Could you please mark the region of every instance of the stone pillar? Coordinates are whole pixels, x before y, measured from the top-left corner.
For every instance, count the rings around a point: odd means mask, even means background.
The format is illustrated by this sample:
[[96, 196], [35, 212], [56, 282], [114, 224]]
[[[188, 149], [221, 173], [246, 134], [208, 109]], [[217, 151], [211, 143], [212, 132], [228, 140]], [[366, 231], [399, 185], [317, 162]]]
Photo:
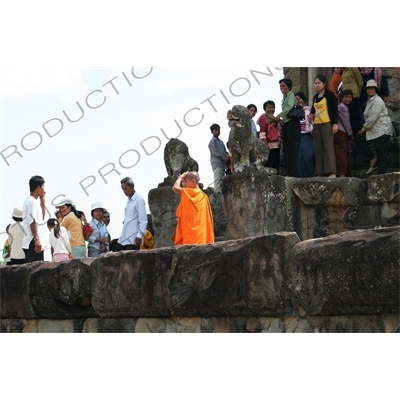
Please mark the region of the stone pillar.
[[160, 187], [162, 188], [153, 189], [149, 192], [148, 199], [149, 206], [152, 219], [156, 248], [173, 246], [174, 244], [171, 238], [176, 228], [176, 210], [180, 201], [180, 197], [172, 191], [172, 186]]
[[226, 221], [226, 229], [225, 240], [230, 240], [256, 236], [260, 236], [285, 231], [294, 231], [292, 184], [296, 180], [293, 178], [286, 178], [276, 175], [276, 171], [271, 169], [266, 168], [265, 170], [257, 172], [246, 172], [229, 176], [223, 179], [222, 191]]

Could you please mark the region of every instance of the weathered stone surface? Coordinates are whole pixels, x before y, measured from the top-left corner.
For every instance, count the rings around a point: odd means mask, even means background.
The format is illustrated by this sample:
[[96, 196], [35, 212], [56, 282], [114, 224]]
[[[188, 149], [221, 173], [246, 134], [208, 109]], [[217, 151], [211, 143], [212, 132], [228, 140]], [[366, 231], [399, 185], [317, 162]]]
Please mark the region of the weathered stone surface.
[[209, 188], [205, 191], [209, 196], [210, 204], [212, 211], [214, 226], [214, 231], [215, 241], [220, 241], [224, 239], [226, 230], [226, 219], [223, 205], [223, 201], [221, 193], [214, 193], [213, 189]]
[[169, 316], [170, 301], [168, 287], [168, 281], [172, 273], [172, 260], [174, 253], [174, 247], [138, 252], [133, 251], [108, 254], [95, 260], [92, 264], [92, 304], [95, 310], [102, 318], [147, 317], [153, 316], [158, 317]]
[[33, 304], [42, 316], [48, 318], [81, 318], [94, 317], [98, 316], [90, 305], [91, 291], [91, 280], [90, 265], [94, 259], [86, 258], [81, 259], [74, 259], [69, 262], [61, 263], [47, 263], [31, 272], [29, 290]]
[[217, 243], [212, 245], [167, 248], [146, 252], [127, 252], [116, 255], [109, 255], [95, 261], [92, 265], [92, 305], [102, 318], [133, 317], [164, 317], [173, 316], [190, 317], [232, 315], [275, 315], [283, 312], [280, 297], [282, 283], [281, 272], [284, 255], [299, 239], [295, 233], [282, 233], [274, 235], [247, 239], [243, 240]]
[[164, 179], [163, 183], [159, 184], [159, 187], [167, 186], [171, 187], [182, 173], [190, 171], [199, 171], [199, 167], [197, 162], [192, 158], [190, 156], [188, 147], [185, 143], [178, 139], [171, 139], [165, 147], [164, 152], [164, 160], [168, 175], [168, 177]]
[[39, 320], [37, 319], [33, 320], [17, 319], [0, 319], [0, 333], [38, 333], [38, 326]]
[[400, 224], [399, 211], [399, 194], [400, 172], [377, 176], [373, 176], [365, 180], [354, 178], [324, 179], [322, 178], [300, 179], [293, 184], [293, 191], [297, 200], [294, 210], [296, 210], [295, 218], [296, 222], [295, 229], [302, 240], [323, 237], [347, 231], [362, 229], [372, 229], [376, 227], [385, 227], [396, 226]]
[[25, 319], [40, 317], [32, 302], [29, 289], [30, 283], [30, 277], [33, 271], [42, 268], [47, 264], [42, 262], [36, 262], [19, 266], [5, 266], [0, 268], [0, 274], [1, 286], [0, 293], [1, 297], [0, 308], [0, 318], [18, 318]]
[[212, 245], [172, 247], [140, 252], [111, 253], [96, 259], [74, 260], [67, 264], [39, 263], [18, 267], [2, 267], [2, 287], [9, 288], [8, 281], [15, 284], [20, 277], [23, 290], [17, 291], [23, 300], [8, 293], [2, 293], [2, 309], [1, 332], [292, 332], [399, 332], [399, 274], [400, 256], [399, 249], [400, 227], [382, 229], [347, 232], [325, 238], [300, 242], [296, 233], [283, 233], [217, 243]]
[[400, 256], [399, 249], [400, 227], [374, 230], [348, 232], [323, 239], [311, 240], [299, 243], [288, 252], [282, 279], [285, 283], [283, 296], [285, 304], [292, 302], [291, 311], [301, 316], [312, 315], [375, 314], [399, 312], [399, 274]]
[[38, 333], [82, 333], [83, 326], [84, 320], [76, 320], [78, 319], [73, 320], [39, 320], [38, 327]]
[[174, 244], [171, 238], [175, 231], [176, 225], [176, 210], [180, 201], [180, 197], [172, 191], [172, 186], [150, 190], [148, 197], [148, 202], [152, 218], [156, 247], [159, 248], [171, 246]]
[[109, 319], [89, 318], [84, 322], [83, 329], [82, 333], [135, 333], [135, 328], [137, 323], [137, 319], [128, 318], [114, 319]]
[[151, 318], [129, 319], [87, 319], [83, 324], [83, 320], [0, 320], [0, 333], [125, 333], [399, 333], [399, 313], [395, 314], [373, 315], [345, 315], [341, 316], [291, 317], [278, 318], [268, 317], [230, 317], [208, 318]]
[[286, 178], [276, 175], [275, 170], [266, 169], [263, 171], [237, 174], [225, 177], [222, 184], [222, 189], [224, 209], [226, 217], [226, 228], [225, 239], [230, 240], [294, 230], [294, 216], [292, 188], [293, 184], [296, 180], [293, 178]]
[[174, 274], [169, 285], [172, 304], [171, 312], [175, 315], [184, 316], [225, 316], [252, 315], [263, 316], [278, 315], [283, 312], [281, 302], [280, 293], [282, 285], [281, 271], [284, 254], [300, 240], [295, 233], [280, 233], [275, 235], [251, 238], [235, 241], [222, 242], [207, 246], [190, 247], [186, 249], [182, 248], [176, 253], [174, 265]]
[[235, 173], [241, 173], [250, 169], [253, 168], [257, 171], [262, 170], [264, 165], [268, 159], [269, 155], [269, 150], [261, 140], [257, 138], [255, 138], [252, 132], [251, 121], [248, 109], [245, 106], [237, 105], [228, 111], [227, 117], [229, 121], [230, 132], [229, 137], [228, 147], [232, 156], [232, 160], [234, 167]]
[[295, 196], [298, 200], [295, 208], [296, 230], [302, 240], [327, 236], [354, 229], [354, 214], [355, 208], [359, 205], [361, 196], [360, 189], [360, 180], [355, 178], [326, 179], [322, 178], [311, 178], [309, 179], [300, 179], [295, 182], [293, 186], [293, 191]]
[[361, 189], [365, 197], [366, 204], [389, 203], [399, 203], [400, 176], [400, 172], [395, 172], [397, 173], [392, 173], [383, 175], [379, 175], [373, 176], [368, 179], [361, 182]]

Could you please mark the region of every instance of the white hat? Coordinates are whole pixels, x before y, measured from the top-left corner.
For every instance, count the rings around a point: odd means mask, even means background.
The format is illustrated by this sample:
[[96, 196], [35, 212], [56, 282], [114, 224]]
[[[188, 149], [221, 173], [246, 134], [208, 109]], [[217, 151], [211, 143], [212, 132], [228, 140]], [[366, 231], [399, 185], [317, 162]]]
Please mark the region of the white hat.
[[19, 206], [18, 206], [14, 208], [12, 215], [12, 217], [17, 218], [23, 218], [23, 212], [21, 207]]
[[73, 201], [70, 198], [66, 197], [58, 204], [54, 206], [57, 208], [59, 208], [66, 205], [73, 205]]
[[101, 203], [98, 202], [94, 202], [91, 206], [91, 211], [95, 210], [96, 209], [102, 209], [104, 212], [104, 209]]
[[376, 88], [376, 92], [379, 93], [380, 90], [378, 84], [376, 80], [372, 79], [370, 80], [366, 83], [365, 90], [370, 87], [374, 87]]

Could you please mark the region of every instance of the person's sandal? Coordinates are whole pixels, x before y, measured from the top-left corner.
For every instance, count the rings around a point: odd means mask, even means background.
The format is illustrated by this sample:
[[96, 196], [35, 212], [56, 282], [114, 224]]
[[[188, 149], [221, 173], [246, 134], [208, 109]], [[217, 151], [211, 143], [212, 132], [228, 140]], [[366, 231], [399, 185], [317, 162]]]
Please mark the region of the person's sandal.
[[377, 171], [377, 167], [370, 167], [368, 171], [365, 173], [368, 175], [375, 171], [376, 169]]

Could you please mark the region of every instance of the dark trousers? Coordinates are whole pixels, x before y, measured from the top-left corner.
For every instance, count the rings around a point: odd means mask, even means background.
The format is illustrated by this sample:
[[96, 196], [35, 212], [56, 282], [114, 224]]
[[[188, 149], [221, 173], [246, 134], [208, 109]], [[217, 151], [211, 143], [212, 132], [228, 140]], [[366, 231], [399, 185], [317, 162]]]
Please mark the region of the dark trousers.
[[135, 245], [128, 245], [124, 246], [118, 243], [117, 244], [115, 250], [115, 252], [124, 251], [141, 250]]
[[355, 143], [357, 151], [358, 154], [361, 162], [368, 162], [374, 158], [376, 157], [376, 155], [374, 149], [373, 141], [369, 141], [369, 143], [366, 139], [366, 135], [367, 134], [364, 133], [357, 135], [355, 137]]
[[282, 137], [283, 141], [283, 151], [286, 175], [292, 177], [299, 177], [298, 169], [299, 157], [299, 153], [301, 138], [301, 128], [300, 121], [292, 119], [284, 124]]
[[36, 261], [44, 261], [44, 255], [43, 251], [39, 253], [36, 253], [35, 250], [35, 245], [34, 240], [33, 238], [29, 245], [29, 248], [27, 249], [23, 249], [25, 254], [26, 263], [28, 263]]
[[362, 129], [363, 125], [363, 112], [361, 106], [360, 99], [356, 97], [354, 97], [352, 101], [348, 107], [350, 115], [350, 122], [354, 136], [356, 136], [358, 132]]
[[270, 152], [269, 157], [267, 161], [264, 166], [268, 168], [271, 168], [276, 169], [278, 175], [279, 175], [280, 163], [280, 148], [276, 148], [278, 149], [270, 149]]
[[21, 265], [26, 263], [26, 259], [12, 259], [12, 257], [9, 264], [12, 265]]
[[315, 151], [313, 137], [309, 134], [301, 134], [301, 141], [299, 155], [299, 177], [304, 178], [315, 177], [316, 173], [315, 172]]
[[388, 135], [383, 135], [373, 140], [375, 147], [377, 155], [378, 162], [377, 167], [378, 165], [378, 169], [377, 171], [378, 175], [385, 174], [387, 173], [388, 163], [389, 144], [389, 140], [390, 140]]

